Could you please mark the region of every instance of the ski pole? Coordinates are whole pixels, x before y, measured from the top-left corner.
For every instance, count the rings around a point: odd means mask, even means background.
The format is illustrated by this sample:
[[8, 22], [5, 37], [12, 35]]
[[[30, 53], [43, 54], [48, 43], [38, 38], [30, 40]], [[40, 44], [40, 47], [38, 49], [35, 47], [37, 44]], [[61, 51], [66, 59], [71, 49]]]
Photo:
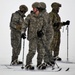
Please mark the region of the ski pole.
[[69, 51], [69, 45], [68, 47], [69, 43], [69, 39], [68, 41], [69, 37], [69, 29], [67, 24], [67, 61], [69, 61], [69, 57], [68, 59], [69, 53], [68, 55]]
[[25, 43], [25, 39], [23, 39], [23, 50], [22, 61], [23, 62], [22, 65], [21, 69], [24, 69], [24, 53]]
[[58, 69], [59, 68], [60, 68], [56, 62], [55, 63]]

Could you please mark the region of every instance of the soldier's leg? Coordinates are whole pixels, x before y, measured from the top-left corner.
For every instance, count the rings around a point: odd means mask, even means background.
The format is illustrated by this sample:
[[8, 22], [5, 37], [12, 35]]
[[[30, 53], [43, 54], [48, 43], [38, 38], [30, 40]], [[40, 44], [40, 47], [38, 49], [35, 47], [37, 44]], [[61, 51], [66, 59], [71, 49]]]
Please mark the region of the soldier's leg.
[[37, 49], [38, 47], [37, 52], [38, 52], [37, 59], [37, 65], [42, 63], [42, 60], [44, 60], [45, 50], [44, 44], [45, 46], [46, 44], [46, 40], [47, 42], [46, 37], [44, 34], [42, 38], [38, 38], [38, 42], [37, 47], [38, 45]]
[[60, 43], [60, 32], [58, 32], [55, 39], [56, 39], [55, 44], [56, 44], [55, 47], [54, 56], [58, 56], [59, 55], [59, 51]]
[[55, 64], [55, 62], [52, 56], [50, 49], [50, 44], [47, 44], [47, 42], [42, 42], [44, 43], [43, 46], [44, 50], [44, 54], [43, 59], [44, 57], [44, 62], [40, 67], [43, 69], [45, 69], [47, 64], [50, 65], [54, 64], [53, 65]]
[[29, 41], [29, 51], [26, 57], [26, 65], [30, 65], [32, 63], [32, 59], [34, 56], [36, 52], [37, 42], [36, 38], [35, 38]]
[[18, 58], [19, 53], [20, 55], [21, 45], [21, 41], [20, 34], [16, 33], [18, 32], [13, 33], [12, 31], [11, 35], [11, 39], [12, 51], [12, 62], [11, 60], [13, 66], [16, 62], [17, 64]]
[[58, 43], [54, 52], [54, 56], [58, 56], [59, 54], [59, 46]]
[[54, 55], [56, 59], [56, 60], [61, 61], [62, 60], [59, 56], [59, 52], [60, 48], [59, 50], [60, 46], [60, 32], [58, 35], [58, 38], [56, 46], [54, 53]]
[[[47, 43], [46, 47], [47, 46], [47, 50], [45, 51], [45, 55], [44, 55], [44, 62], [46, 62], [46, 63], [49, 62], [50, 57], [52, 56], [52, 49], [51, 49], [50, 43]], [[48, 55], [50, 55], [48, 56]], [[48, 42], [48, 41], [47, 41]], [[48, 51], [47, 51], [48, 50]], [[49, 56], [50, 56], [50, 57]]]
[[17, 34], [17, 42], [18, 40], [17, 45], [17, 55], [19, 55], [21, 50], [21, 34]]
[[39, 41], [37, 45], [37, 53], [38, 51], [37, 58], [37, 66], [41, 64], [42, 64], [42, 60], [44, 59], [45, 50], [41, 41]]
[[[48, 48], [45, 53], [44, 59], [45, 63], [48, 63], [46, 64], [50, 66], [55, 65], [55, 59], [52, 55], [52, 49], [51, 51], [52, 47], [51, 49], [49, 44], [49, 47], [47, 44], [47, 48]], [[48, 50], [48, 51], [47, 52], [47, 50]]]
[[11, 40], [12, 52], [12, 62], [19, 57], [16, 55], [17, 51], [17, 47], [16, 49], [17, 44], [16, 35], [15, 31], [11, 31]]
[[45, 51], [44, 46], [41, 39], [38, 39], [37, 48], [37, 53], [38, 51], [37, 58], [37, 68], [40, 69], [45, 69], [46, 68], [45, 64], [42, 64], [42, 62], [44, 59]]
[[53, 39], [50, 45], [50, 50], [53, 57], [54, 55], [55, 45], [55, 41]]
[[55, 60], [61, 61], [62, 60], [59, 56], [59, 45], [57, 45], [55, 53], [55, 56], [53, 56], [57, 59]]

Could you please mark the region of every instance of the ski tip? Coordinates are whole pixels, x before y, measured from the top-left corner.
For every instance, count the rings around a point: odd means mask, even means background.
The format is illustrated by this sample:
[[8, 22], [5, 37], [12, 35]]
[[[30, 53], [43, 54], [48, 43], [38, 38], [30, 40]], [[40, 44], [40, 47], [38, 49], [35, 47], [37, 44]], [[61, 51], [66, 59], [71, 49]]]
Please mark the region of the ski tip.
[[63, 69], [61, 68], [57, 71], [61, 71]]
[[52, 68], [53, 71], [55, 68]]
[[68, 68], [64, 71], [69, 71], [70, 68]]

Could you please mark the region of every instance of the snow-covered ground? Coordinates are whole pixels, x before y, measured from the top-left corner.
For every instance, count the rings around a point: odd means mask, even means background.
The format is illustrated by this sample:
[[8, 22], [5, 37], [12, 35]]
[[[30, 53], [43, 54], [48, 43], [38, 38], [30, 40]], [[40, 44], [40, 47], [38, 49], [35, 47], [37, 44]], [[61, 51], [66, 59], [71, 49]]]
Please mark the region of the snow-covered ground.
[[[61, 17], [62, 22], [63, 21], [70, 20], [71, 22], [69, 28], [69, 49], [68, 53], [69, 55], [68, 57], [70, 62], [75, 62], [75, 49], [74, 51], [75, 47], [74, 43], [75, 41], [75, 33], [74, 35], [75, 29], [75, 24], [74, 26], [75, 22], [74, 20], [75, 16], [75, 8], [74, 10], [75, 4], [74, 5], [75, 1], [73, 0], [0, 0], [0, 75], [27, 75], [25, 74], [30, 75], [39, 74], [39, 75], [43, 74], [41, 75], [61, 75], [59, 74], [64, 75], [75, 75], [75, 64], [68, 64], [57, 62], [58, 65], [62, 68], [63, 68], [62, 71], [58, 72], [51, 72], [51, 68], [47, 68], [49, 69], [42, 71], [36, 70], [38, 71], [27, 71], [23, 69], [22, 71], [21, 66], [14, 67], [10, 67], [14, 69], [7, 69], [7, 67], [3, 65], [9, 65], [11, 61], [12, 50], [11, 46], [10, 35], [10, 30], [9, 26], [11, 15], [11, 14], [17, 10], [18, 10], [18, 7], [22, 4], [23, 4], [27, 5], [29, 10], [28, 11], [26, 14], [26, 15], [31, 12], [29, 11], [32, 10], [31, 6], [33, 2], [39, 1], [40, 3], [41, 1], [46, 3], [47, 7], [47, 11], [50, 12], [51, 10], [51, 6], [50, 8], [51, 3], [55, 1], [61, 3], [62, 5], [61, 9], [60, 7], [60, 11], [59, 13]], [[64, 28], [64, 32], [62, 32], [63, 30], [63, 28], [61, 29], [61, 39], [60, 52], [59, 56], [61, 57], [63, 61], [67, 61], [67, 34], [66, 25]], [[26, 39], [25, 46], [25, 58], [26, 60], [26, 55], [28, 51], [28, 42]], [[33, 59], [33, 64], [36, 65], [36, 60], [37, 54], [36, 54]], [[19, 57], [19, 60], [22, 60], [22, 50]], [[67, 72], [63, 71], [67, 68], [69, 67], [71, 69]]]

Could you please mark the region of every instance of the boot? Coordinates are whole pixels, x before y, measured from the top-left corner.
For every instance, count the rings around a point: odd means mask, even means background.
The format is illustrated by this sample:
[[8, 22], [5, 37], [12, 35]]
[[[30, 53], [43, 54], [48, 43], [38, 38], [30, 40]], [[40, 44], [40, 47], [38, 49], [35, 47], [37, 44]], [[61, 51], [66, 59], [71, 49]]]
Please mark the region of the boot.
[[46, 68], [47, 64], [46, 63], [42, 63], [42, 64], [37, 65], [37, 68], [41, 70], [47, 69]]
[[30, 65], [27, 65], [24, 67], [28, 70], [34, 70], [34, 66]]
[[19, 62], [16, 58], [16, 60], [12, 61], [10, 65], [13, 66], [11, 65], [17, 66], [15, 65], [20, 65], [24, 62], [20, 61]]
[[49, 61], [51, 62], [46, 62], [47, 64], [47, 66], [54, 66], [55, 65], [55, 61]]
[[55, 58], [57, 61], [61, 61], [62, 59], [60, 57], [56, 56]]

